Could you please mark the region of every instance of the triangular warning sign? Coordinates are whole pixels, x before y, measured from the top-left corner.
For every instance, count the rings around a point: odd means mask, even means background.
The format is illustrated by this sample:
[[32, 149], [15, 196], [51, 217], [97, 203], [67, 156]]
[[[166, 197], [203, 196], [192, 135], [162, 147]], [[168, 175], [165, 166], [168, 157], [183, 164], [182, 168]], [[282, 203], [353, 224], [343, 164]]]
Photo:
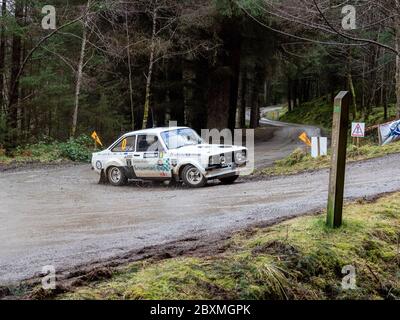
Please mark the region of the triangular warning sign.
[[360, 123], [358, 123], [353, 127], [352, 136], [355, 137], [364, 137], [364, 131]]
[[358, 135], [362, 134], [362, 130], [360, 125], [358, 122], [356, 126], [354, 129], [353, 134]]
[[353, 134], [358, 135], [363, 133], [362, 129], [360, 125], [361, 124], [357, 124], [355, 127], [355, 128], [353, 132]]

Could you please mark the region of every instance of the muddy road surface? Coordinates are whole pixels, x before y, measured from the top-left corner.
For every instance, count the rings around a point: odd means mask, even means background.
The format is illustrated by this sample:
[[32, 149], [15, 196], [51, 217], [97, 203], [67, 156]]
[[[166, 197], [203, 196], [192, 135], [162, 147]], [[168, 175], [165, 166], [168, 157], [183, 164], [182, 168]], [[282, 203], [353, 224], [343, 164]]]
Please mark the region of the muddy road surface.
[[[94, 261], [113, 258], [135, 249], [162, 244], [185, 238], [208, 239], [217, 234], [224, 234], [249, 226], [319, 210], [325, 207], [327, 198], [328, 170], [291, 176], [259, 180], [243, 179], [230, 187], [216, 184], [197, 190], [150, 185], [140, 186], [134, 184], [119, 188], [97, 184], [97, 177], [87, 165], [54, 168], [23, 170], [0, 173], [0, 285], [8, 285], [36, 275], [47, 265], [54, 265], [58, 271]], [[346, 184], [346, 200], [400, 190], [400, 155], [392, 155], [387, 157], [349, 165]]]

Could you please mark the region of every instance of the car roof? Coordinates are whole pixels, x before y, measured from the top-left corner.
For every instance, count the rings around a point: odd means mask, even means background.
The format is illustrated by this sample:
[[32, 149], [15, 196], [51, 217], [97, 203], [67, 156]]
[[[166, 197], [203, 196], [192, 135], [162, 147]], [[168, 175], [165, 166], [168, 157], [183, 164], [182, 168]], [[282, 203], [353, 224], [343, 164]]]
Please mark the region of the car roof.
[[163, 132], [180, 129], [188, 129], [188, 127], [159, 127], [155, 128], [152, 128], [135, 131], [129, 132], [123, 135], [126, 136], [141, 134], [159, 134]]

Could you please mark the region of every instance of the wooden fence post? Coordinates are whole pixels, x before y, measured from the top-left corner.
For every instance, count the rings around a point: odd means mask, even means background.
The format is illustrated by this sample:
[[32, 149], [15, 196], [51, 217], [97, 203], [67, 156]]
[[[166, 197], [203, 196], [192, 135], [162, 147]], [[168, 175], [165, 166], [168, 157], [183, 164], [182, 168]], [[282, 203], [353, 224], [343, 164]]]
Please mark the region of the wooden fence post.
[[341, 91], [336, 97], [334, 102], [332, 136], [332, 159], [329, 183], [329, 190], [327, 212], [327, 226], [334, 228], [339, 228], [342, 224], [342, 218], [343, 200], [345, 175], [347, 140], [349, 117], [350, 94], [346, 91]]

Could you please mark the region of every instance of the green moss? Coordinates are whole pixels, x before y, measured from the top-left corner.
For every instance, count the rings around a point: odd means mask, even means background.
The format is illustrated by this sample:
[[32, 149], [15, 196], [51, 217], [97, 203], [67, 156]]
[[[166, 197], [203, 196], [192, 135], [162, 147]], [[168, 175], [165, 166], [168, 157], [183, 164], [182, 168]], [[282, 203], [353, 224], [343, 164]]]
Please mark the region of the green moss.
[[120, 298], [129, 299], [251, 299], [275, 298], [280, 299], [286, 296], [285, 288], [288, 283], [281, 269], [275, 265], [270, 257], [260, 256], [255, 259], [249, 260], [249, 255], [238, 256], [221, 257], [217, 259], [205, 259], [187, 258], [173, 259], [155, 263], [143, 268], [139, 271], [133, 273], [128, 270], [114, 277], [112, 281], [99, 284], [94, 288], [85, 288], [74, 294], [68, 294], [63, 298], [104, 299], [116, 299]]
[[[400, 192], [379, 200], [375, 203], [347, 205], [344, 209], [344, 225], [338, 229], [329, 229], [325, 223], [325, 215], [301, 217], [267, 228], [255, 229], [251, 233], [241, 232], [234, 235], [228, 242], [226, 252], [201, 258], [191, 257], [174, 258], [160, 261], [145, 261], [132, 264], [121, 270], [109, 280], [94, 283], [58, 297], [62, 299], [237, 299], [365, 299], [400, 298], [400, 280], [399, 257], [397, 246], [400, 230]], [[357, 288], [353, 290], [345, 290], [340, 286], [343, 277], [342, 268], [347, 265], [353, 265], [356, 269]]]
[[[324, 156], [316, 158], [312, 158], [310, 154], [303, 149], [298, 148], [294, 152], [284, 159], [276, 161], [272, 167], [261, 170], [255, 174], [270, 175], [280, 175], [293, 174], [308, 171], [321, 169], [330, 167], [331, 161], [330, 151], [328, 152], [328, 156]], [[396, 153], [400, 153], [400, 142], [399, 141], [383, 146], [376, 145], [369, 142], [359, 147], [353, 145], [349, 145], [347, 151], [347, 161], [350, 162], [365, 160]]]

